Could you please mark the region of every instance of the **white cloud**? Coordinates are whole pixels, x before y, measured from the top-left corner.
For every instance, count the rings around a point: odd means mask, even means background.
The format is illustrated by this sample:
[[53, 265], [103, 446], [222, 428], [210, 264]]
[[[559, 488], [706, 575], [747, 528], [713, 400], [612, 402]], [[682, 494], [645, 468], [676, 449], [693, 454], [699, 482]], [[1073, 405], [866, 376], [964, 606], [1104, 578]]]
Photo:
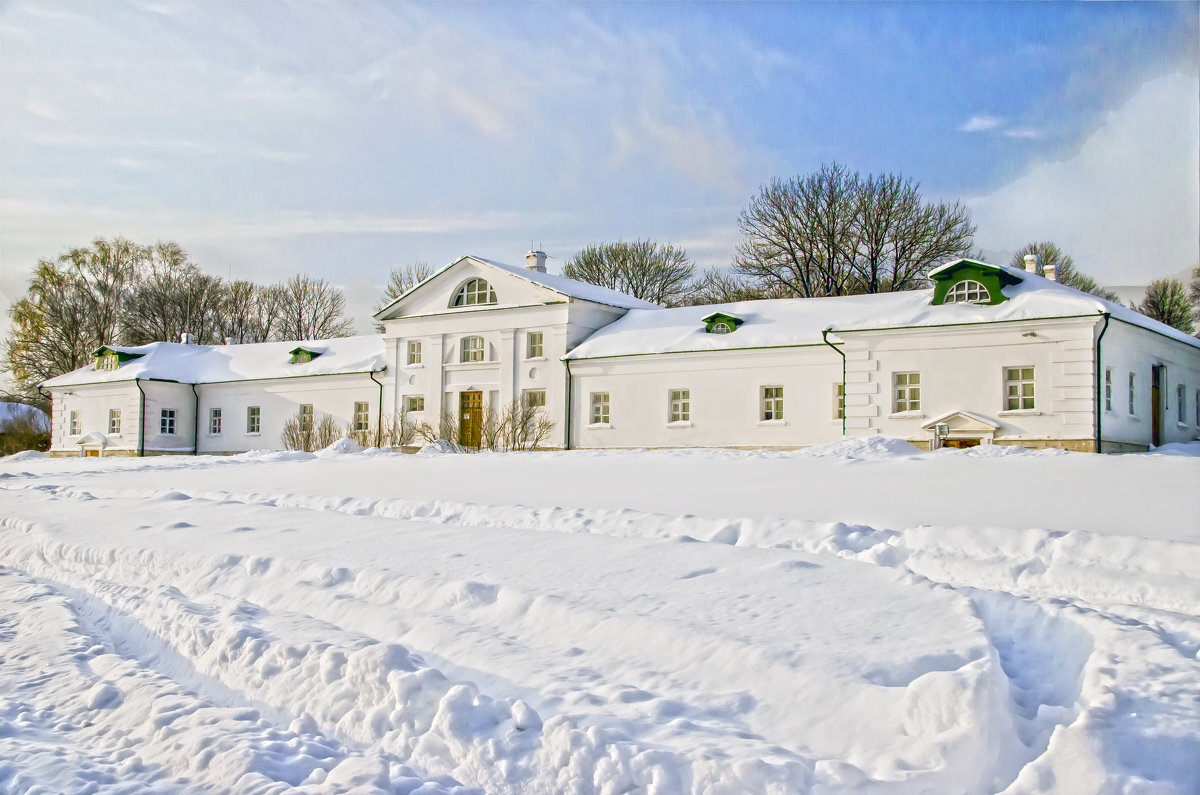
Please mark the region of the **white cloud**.
[[993, 130], [1001, 126], [1004, 122], [1003, 118], [987, 115], [973, 115], [957, 129], [961, 132], [984, 132]]
[[1003, 130], [1003, 135], [1010, 138], [1019, 139], [1034, 139], [1042, 137], [1042, 132], [1037, 129], [1029, 127], [1017, 127]]
[[1200, 258], [1200, 191], [1196, 180], [1200, 169], [1200, 80], [1178, 74], [1150, 80], [1118, 111], [1110, 113], [1104, 125], [1084, 142], [1076, 155], [1068, 160], [1037, 165], [1022, 177], [991, 194], [967, 202], [979, 227], [976, 244], [986, 249], [1012, 252], [1033, 240], [1052, 240], [1069, 253], [1084, 271], [1109, 284], [1141, 283], [1190, 266]]

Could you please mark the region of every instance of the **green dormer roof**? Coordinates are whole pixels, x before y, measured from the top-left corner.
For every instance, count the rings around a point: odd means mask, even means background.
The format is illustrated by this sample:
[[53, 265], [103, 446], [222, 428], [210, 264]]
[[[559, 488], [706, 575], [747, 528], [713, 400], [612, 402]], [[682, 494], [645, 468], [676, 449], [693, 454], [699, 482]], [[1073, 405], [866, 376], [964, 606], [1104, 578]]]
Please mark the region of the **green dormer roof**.
[[101, 346], [92, 353], [93, 357], [97, 358], [108, 355], [115, 355], [120, 363], [139, 358], [145, 354], [139, 353], [135, 353], [107, 346]]
[[[744, 321], [740, 318], [724, 313], [716, 312], [700, 319], [706, 324], [705, 333], [730, 333], [736, 330]], [[724, 328], [717, 328], [723, 324]]]
[[932, 271], [929, 277], [936, 283], [932, 303], [937, 306], [946, 303], [947, 296], [956, 286], [966, 282], [977, 282], [987, 290], [989, 299], [984, 301], [970, 301], [981, 305], [997, 305], [1010, 299], [1002, 293], [1002, 288], [1019, 283], [1024, 280], [1019, 272], [1007, 267], [991, 265], [968, 259], [960, 259]]
[[321, 355], [323, 351], [314, 349], [310, 349], [302, 347], [297, 347], [288, 352], [291, 354], [291, 364], [297, 364], [306, 363], [316, 358]]

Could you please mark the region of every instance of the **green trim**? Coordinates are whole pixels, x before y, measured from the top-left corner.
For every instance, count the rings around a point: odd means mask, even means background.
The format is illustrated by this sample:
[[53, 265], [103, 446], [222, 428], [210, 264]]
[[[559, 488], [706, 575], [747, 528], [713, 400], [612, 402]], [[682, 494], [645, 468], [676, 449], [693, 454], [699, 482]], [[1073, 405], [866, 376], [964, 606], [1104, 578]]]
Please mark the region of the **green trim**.
[[172, 383], [187, 385], [193, 383], [199, 385], [271, 381], [287, 381], [295, 379], [357, 375], [386, 371], [386, 366], [378, 370], [364, 371], [354, 371], [343, 373], [322, 373], [278, 376], [265, 378], [243, 379], [231, 379], [220, 381], [210, 381], [186, 382], [169, 379], [136, 377], [132, 379], [125, 379], [56, 385], [51, 387], [47, 387], [50, 391], [83, 386], [100, 386], [138, 381], [146, 381]]
[[443, 311], [412, 315], [406, 315], [399, 318], [391, 318], [384, 322], [394, 322], [400, 320], [433, 317], [444, 317], [457, 314], [463, 314], [492, 311], [535, 308], [545, 306], [567, 305], [570, 301], [551, 301], [537, 304], [517, 305], [475, 305], [471, 307], [449, 308]]
[[963, 259], [949, 266], [931, 277], [936, 282], [932, 301], [933, 305], [944, 305], [947, 294], [958, 283], [969, 280], [979, 282], [988, 290], [990, 301], [980, 302], [976, 305], [997, 305], [1010, 299], [1002, 293], [1003, 287], [1020, 283], [1023, 279], [1006, 270], [980, 262]]
[[563, 361], [583, 361], [603, 359], [639, 357], [644, 356], [654, 356], [697, 353], [722, 353], [730, 351], [763, 350], [771, 350], [814, 347], [823, 347], [825, 343], [805, 343], [801, 344], [789, 344], [773, 346], [752, 346], [732, 348], [722, 348], [707, 350], [668, 351], [624, 354], [615, 354], [603, 356], [577, 357], [563, 356]]
[[744, 320], [735, 316], [728, 314], [719, 312], [715, 312], [701, 319], [705, 324], [705, 333], [718, 333], [713, 330], [717, 324], [724, 323], [731, 328], [726, 333], [731, 333], [744, 323]]
[[303, 364], [309, 362], [323, 354], [323, 351], [301, 347], [297, 347], [288, 352], [291, 356], [291, 364]]
[[1100, 318], [1103, 313], [1097, 312], [1085, 314], [1065, 316], [1056, 316], [1001, 320], [979, 321], [956, 323], [919, 325], [849, 329], [831, 329], [832, 333], [838, 334], [859, 332], [880, 331], [909, 330], [970, 326], [981, 326], [997, 324], [1020, 323], [1025, 323], [1037, 321], [1085, 318]]
[[118, 350], [109, 346], [104, 345], [96, 349], [92, 354], [93, 357], [99, 357], [103, 355], [115, 355], [123, 363], [146, 355], [142, 353], [134, 353]]

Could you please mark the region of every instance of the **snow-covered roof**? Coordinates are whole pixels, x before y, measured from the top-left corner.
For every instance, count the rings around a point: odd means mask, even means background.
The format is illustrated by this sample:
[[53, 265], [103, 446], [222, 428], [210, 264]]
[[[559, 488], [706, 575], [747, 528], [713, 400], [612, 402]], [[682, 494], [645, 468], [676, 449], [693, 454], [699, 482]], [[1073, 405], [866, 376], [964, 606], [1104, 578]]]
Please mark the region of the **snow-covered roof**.
[[[140, 355], [114, 370], [96, 370], [89, 365], [46, 381], [41, 386], [48, 388], [76, 385], [129, 381], [135, 379], [157, 379], [187, 383], [202, 383], [358, 373], [383, 370], [386, 365], [382, 335], [365, 335], [324, 340], [292, 341], [213, 346], [158, 342], [142, 346], [115, 349]], [[292, 364], [291, 352], [298, 347], [322, 352], [308, 363]]]
[[545, 273], [472, 255], [465, 255], [444, 266], [414, 286], [374, 315], [374, 319], [383, 319], [394, 305], [416, 290], [465, 260], [470, 260], [521, 278], [568, 297], [626, 309], [659, 309], [657, 305], [608, 288], [598, 286], [554, 274]]
[[[761, 300], [655, 310], [633, 310], [589, 337], [564, 357], [572, 360], [630, 355], [774, 347], [821, 343], [823, 330], [832, 332], [984, 323], [1112, 313], [1112, 317], [1200, 348], [1200, 340], [1130, 309], [1033, 274], [1004, 266], [991, 266], [1020, 277], [1020, 282], [1003, 288], [1007, 301], [994, 305], [960, 303], [933, 305], [933, 290], [822, 298]], [[732, 334], [707, 334], [704, 319], [718, 312], [745, 320]]]

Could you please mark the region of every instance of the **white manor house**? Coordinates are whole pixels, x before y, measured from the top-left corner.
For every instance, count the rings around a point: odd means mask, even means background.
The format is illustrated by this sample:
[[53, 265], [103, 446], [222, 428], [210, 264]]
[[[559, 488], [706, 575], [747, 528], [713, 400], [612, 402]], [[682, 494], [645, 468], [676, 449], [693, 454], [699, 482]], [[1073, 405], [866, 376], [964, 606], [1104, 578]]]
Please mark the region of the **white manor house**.
[[451, 418], [460, 443], [478, 447], [485, 416], [517, 401], [541, 408], [554, 423], [546, 448], [730, 447], [787, 449], [876, 434], [899, 436], [923, 447], [1005, 444], [1109, 452], [1137, 451], [1200, 437], [1200, 341], [1128, 309], [1039, 276], [1032, 256], [1023, 270], [960, 259], [930, 271], [933, 289], [847, 297], [769, 300], [667, 309], [624, 294], [547, 273], [544, 252], [531, 252], [521, 268], [468, 255], [446, 266], [376, 314], [384, 334], [335, 339], [210, 346], [163, 342], [136, 347], [102, 346], [92, 364], [42, 383], [52, 398], [52, 455], [226, 454], [280, 447], [288, 418], [332, 416], [341, 426], [369, 432], [403, 413], [411, 424]]

